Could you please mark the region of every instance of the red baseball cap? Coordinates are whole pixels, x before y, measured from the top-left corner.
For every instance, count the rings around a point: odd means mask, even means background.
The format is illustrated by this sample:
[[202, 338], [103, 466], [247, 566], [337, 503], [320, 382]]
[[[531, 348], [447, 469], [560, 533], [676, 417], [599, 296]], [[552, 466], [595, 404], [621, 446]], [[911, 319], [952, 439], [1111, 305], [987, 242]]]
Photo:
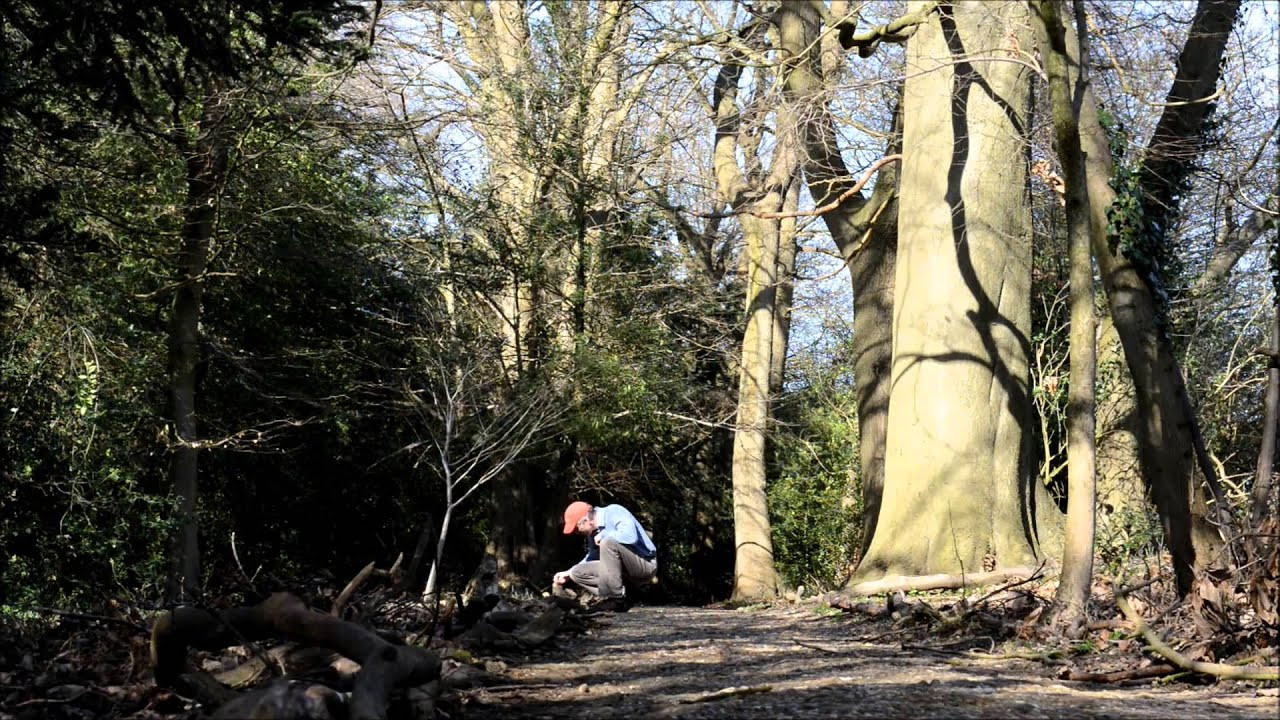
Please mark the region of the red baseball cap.
[[577, 524], [580, 520], [591, 512], [592, 506], [585, 502], [579, 501], [575, 501], [568, 506], [564, 512], [564, 526], [563, 533], [567, 535], [575, 532]]

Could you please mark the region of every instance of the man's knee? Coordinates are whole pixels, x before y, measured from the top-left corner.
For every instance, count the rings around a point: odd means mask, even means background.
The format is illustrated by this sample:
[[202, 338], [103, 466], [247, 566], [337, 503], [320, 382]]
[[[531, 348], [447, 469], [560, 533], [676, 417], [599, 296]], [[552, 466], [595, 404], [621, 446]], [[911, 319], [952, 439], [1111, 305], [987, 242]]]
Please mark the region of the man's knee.
[[586, 563], [580, 563], [568, 569], [569, 578], [574, 582], [580, 585], [584, 584], [584, 581], [594, 581], [596, 573], [586, 566]]

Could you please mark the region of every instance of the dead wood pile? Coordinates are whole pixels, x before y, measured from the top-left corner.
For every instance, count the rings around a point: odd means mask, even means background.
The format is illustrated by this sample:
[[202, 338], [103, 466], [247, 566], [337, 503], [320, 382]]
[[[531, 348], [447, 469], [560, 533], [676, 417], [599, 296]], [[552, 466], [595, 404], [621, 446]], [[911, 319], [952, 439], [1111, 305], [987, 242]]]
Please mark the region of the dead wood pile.
[[[502, 654], [526, 654], [550, 643], [558, 633], [584, 631], [584, 608], [576, 600], [559, 597], [513, 598], [498, 591], [496, 567], [487, 558], [463, 592], [448, 599], [420, 598], [396, 589], [393, 575], [364, 568], [338, 595], [327, 613], [312, 609], [299, 596], [278, 592], [257, 605], [220, 610], [182, 606], [160, 614], [152, 625], [150, 651], [156, 686], [192, 699], [212, 717], [317, 720], [434, 720], [438, 704], [469, 688], [500, 683], [507, 666]], [[380, 577], [391, 580], [391, 587], [363, 588], [367, 580]], [[191, 650], [197, 650], [198, 669], [190, 666]]]

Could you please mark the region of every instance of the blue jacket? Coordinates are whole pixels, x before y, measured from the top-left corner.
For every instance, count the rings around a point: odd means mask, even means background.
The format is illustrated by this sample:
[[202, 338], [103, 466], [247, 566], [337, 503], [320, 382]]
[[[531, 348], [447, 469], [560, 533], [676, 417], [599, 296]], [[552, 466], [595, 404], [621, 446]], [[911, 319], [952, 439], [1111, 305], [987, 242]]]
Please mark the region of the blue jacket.
[[594, 508], [597, 527], [594, 537], [587, 538], [588, 550], [583, 562], [599, 560], [599, 548], [596, 538], [600, 540], [610, 539], [627, 547], [638, 556], [647, 559], [656, 559], [656, 547], [632, 513], [622, 506], [616, 504]]

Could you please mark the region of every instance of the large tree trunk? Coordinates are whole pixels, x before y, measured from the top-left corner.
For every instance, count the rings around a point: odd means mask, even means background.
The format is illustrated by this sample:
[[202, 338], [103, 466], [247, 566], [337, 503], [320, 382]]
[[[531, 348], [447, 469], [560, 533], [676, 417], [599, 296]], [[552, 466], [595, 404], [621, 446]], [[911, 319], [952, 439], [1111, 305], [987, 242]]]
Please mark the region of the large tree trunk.
[[[1065, 44], [1066, 29], [1060, 0], [1040, 0], [1033, 14], [1044, 65], [1048, 75], [1056, 149], [1066, 177], [1066, 208], [1068, 235], [1070, 315], [1068, 408], [1067, 413], [1068, 503], [1061, 581], [1056, 596], [1061, 624], [1075, 630], [1085, 618], [1085, 606], [1091, 594], [1095, 522], [1095, 400], [1096, 352], [1093, 275], [1090, 248], [1090, 216], [1085, 166], [1072, 100], [1076, 93], [1071, 81]], [[1074, 78], [1076, 86], [1088, 80], [1087, 68], [1078, 68]]]
[[[1180, 593], [1190, 590], [1196, 564], [1214, 561], [1222, 544], [1219, 533], [1207, 522], [1203, 489], [1195, 481], [1196, 422], [1177, 361], [1157, 325], [1157, 306], [1150, 287], [1130, 260], [1112, 248], [1106, 234], [1107, 212], [1116, 197], [1110, 183], [1112, 168], [1107, 135], [1100, 123], [1092, 91], [1086, 81], [1077, 101], [1081, 143], [1085, 153], [1094, 251], [1114, 324], [1134, 382], [1138, 413], [1138, 436], [1144, 473], [1161, 519]], [[1187, 101], [1202, 99], [1216, 83], [1221, 53], [1238, 4], [1210, 2], [1199, 7], [1190, 32], [1188, 47], [1195, 41], [1198, 53], [1180, 55], [1177, 76], [1165, 115], [1176, 115], [1196, 104]], [[1157, 133], [1164, 147], [1177, 146], [1170, 133], [1198, 131], [1204, 116], [1201, 110], [1197, 121], [1162, 119]], [[1083, 55], [1075, 35], [1067, 36], [1067, 50], [1074, 66]], [[1218, 37], [1217, 44], [1208, 48], [1199, 45], [1211, 37]], [[1183, 96], [1177, 92], [1202, 93]], [[1149, 151], [1148, 163], [1156, 159]]]
[[206, 99], [202, 116], [195, 128], [196, 137], [193, 147], [182, 141], [180, 147], [186, 157], [187, 175], [187, 197], [178, 272], [179, 278], [170, 316], [168, 358], [172, 456], [171, 473], [175, 497], [178, 501], [179, 522], [173, 543], [167, 593], [172, 601], [191, 599], [198, 593], [200, 579], [199, 528], [197, 512], [198, 498], [198, 451], [199, 435], [196, 414], [196, 381], [200, 352], [200, 331], [201, 300], [205, 271], [218, 213], [218, 197], [224, 185], [227, 163], [227, 150], [222, 127], [225, 111], [221, 99], [210, 93]]
[[[1139, 441], [1140, 422], [1132, 376], [1125, 362], [1124, 351], [1111, 316], [1103, 316], [1099, 336], [1098, 478], [1099, 522], [1099, 544], [1124, 545], [1145, 520], [1149, 509]], [[1200, 305], [1214, 297], [1246, 252], [1265, 235], [1280, 204], [1280, 191], [1276, 191], [1243, 222], [1236, 225], [1229, 223], [1216, 244], [1205, 268], [1192, 285], [1192, 301]]]
[[521, 462], [512, 465], [495, 483], [490, 516], [492, 525], [485, 552], [496, 559], [500, 581], [506, 587], [519, 584], [528, 574], [539, 553], [541, 536], [537, 530], [549, 513], [554, 514], [554, 510], [546, 506], [545, 497], [540, 499], [532, 489], [539, 487], [546, 481], [541, 468], [531, 463]]
[[1028, 46], [1026, 5], [1019, 2], [959, 2], [941, 5], [908, 41], [897, 271], [894, 296], [894, 344], [885, 469], [885, 493], [876, 532], [856, 577], [860, 580], [885, 574], [963, 573], [1034, 564], [1044, 531], [1056, 530], [1061, 518], [1031, 471], [1029, 369], [1031, 236], [1026, 161], [1030, 83], [1027, 69], [1020, 64], [966, 59], [1005, 45], [1011, 36]]

